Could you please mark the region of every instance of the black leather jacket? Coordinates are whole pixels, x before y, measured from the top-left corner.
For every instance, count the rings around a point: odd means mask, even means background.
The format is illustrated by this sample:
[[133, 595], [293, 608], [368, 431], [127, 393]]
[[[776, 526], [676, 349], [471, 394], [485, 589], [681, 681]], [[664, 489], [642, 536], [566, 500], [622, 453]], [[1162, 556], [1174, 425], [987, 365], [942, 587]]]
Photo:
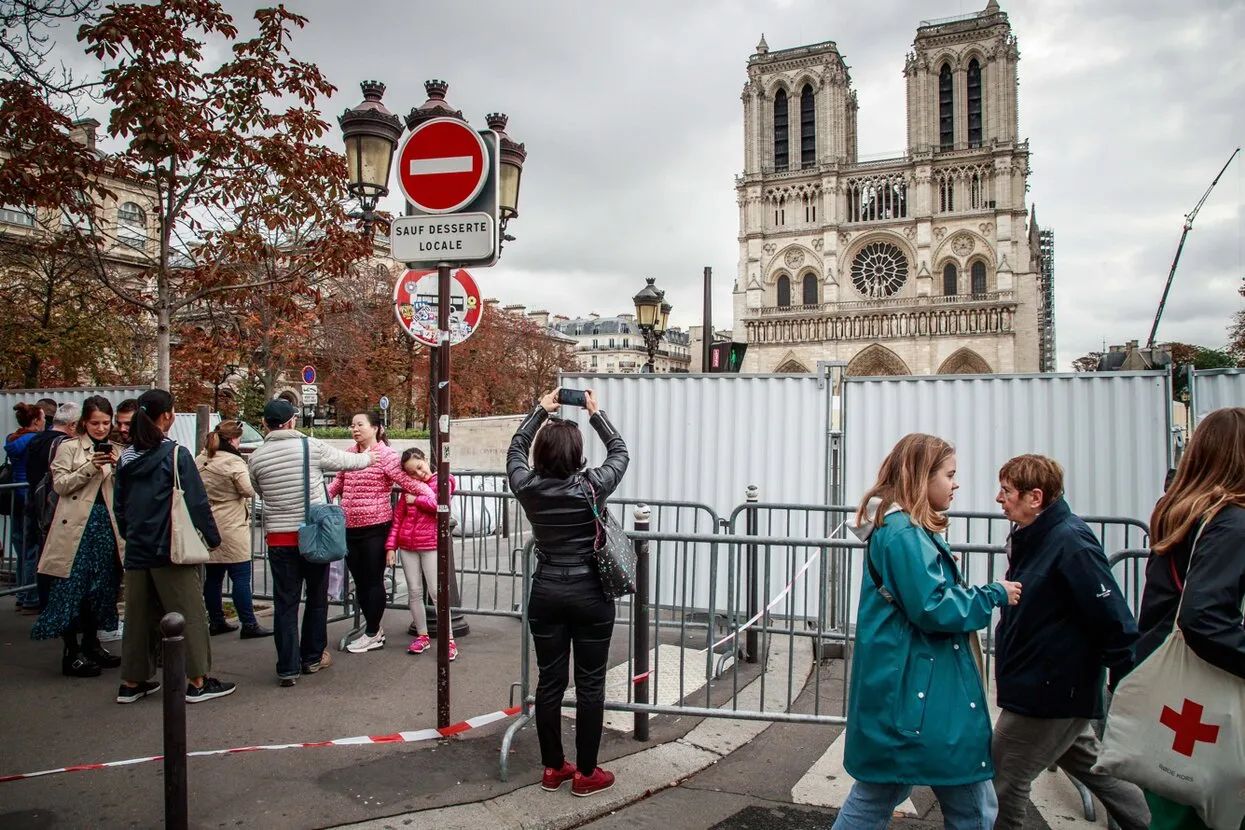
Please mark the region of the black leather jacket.
[[601, 466], [584, 470], [567, 478], [546, 478], [529, 467], [529, 453], [537, 431], [549, 416], [545, 409], [538, 405], [519, 427], [512, 439], [507, 456], [507, 472], [509, 483], [531, 524], [540, 562], [557, 566], [584, 565], [594, 551], [597, 530], [585, 480], [589, 481], [602, 510], [606, 499], [619, 485], [629, 463], [629, 456], [624, 441], [602, 411], [598, 410], [588, 421], [606, 446], [607, 457]]

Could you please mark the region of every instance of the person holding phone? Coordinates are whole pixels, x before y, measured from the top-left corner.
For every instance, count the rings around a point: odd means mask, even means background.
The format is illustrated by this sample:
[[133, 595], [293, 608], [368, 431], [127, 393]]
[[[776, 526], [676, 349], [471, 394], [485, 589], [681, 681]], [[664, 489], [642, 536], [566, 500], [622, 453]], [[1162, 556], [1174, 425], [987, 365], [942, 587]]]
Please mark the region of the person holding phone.
[[[619, 485], [630, 461], [624, 440], [598, 407], [594, 392], [556, 389], [544, 395], [513, 436], [507, 455], [507, 473], [510, 486], [530, 522], [536, 548], [537, 563], [527, 603], [529, 625], [537, 657], [536, 721], [543, 766], [542, 789], [553, 792], [570, 780], [573, 796], [588, 796], [611, 788], [615, 775], [596, 766], [603, 725], [606, 672], [615, 614], [614, 601], [606, 598], [593, 560], [598, 532], [594, 500], [599, 507]], [[573, 400], [587, 410], [590, 424], [605, 445], [607, 457], [601, 466], [585, 470], [582, 433], [575, 422], [552, 417], [561, 405], [570, 405]], [[566, 762], [561, 735], [562, 701], [568, 682], [571, 647], [575, 653], [576, 717], [576, 764]]]
[[102, 647], [96, 631], [116, 629], [118, 625], [116, 600], [121, 578], [121, 560], [123, 545], [115, 520], [113, 475], [118, 454], [108, 440], [112, 425], [112, 404], [103, 396], [91, 396], [83, 404], [75, 438], [62, 441], [50, 466], [53, 490], [59, 496], [38, 569], [40, 573], [54, 578], [47, 604], [32, 630], [32, 639], [63, 638], [62, 674], [72, 677], [99, 677], [102, 669], [118, 667], [122, 660]]

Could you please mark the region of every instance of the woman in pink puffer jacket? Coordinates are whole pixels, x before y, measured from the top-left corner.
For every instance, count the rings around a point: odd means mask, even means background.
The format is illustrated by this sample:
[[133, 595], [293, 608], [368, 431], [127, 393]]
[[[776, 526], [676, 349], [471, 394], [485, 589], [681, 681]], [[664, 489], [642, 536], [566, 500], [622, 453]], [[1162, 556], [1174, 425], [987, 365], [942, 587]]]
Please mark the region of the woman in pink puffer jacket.
[[393, 514], [391, 493], [395, 484], [408, 493], [418, 493], [419, 483], [403, 472], [398, 455], [388, 444], [379, 415], [371, 412], [360, 412], [352, 417], [351, 430], [356, 443], [355, 452], [366, 453], [374, 447], [379, 448], [376, 460], [366, 469], [339, 472], [328, 487], [330, 499], [340, 495], [347, 526], [347, 565], [355, 585], [355, 595], [366, 621], [364, 634], [346, 646], [351, 653], [362, 653], [383, 647], [386, 638], [381, 624], [386, 602], [384, 571], [394, 561], [385, 554]]
[[[415, 495], [405, 494], [398, 500], [387, 544], [387, 556], [399, 555], [408, 589], [408, 605], [413, 619], [412, 632], [415, 636], [408, 649], [409, 654], [420, 654], [430, 648], [429, 631], [424, 600], [424, 584], [429, 585], [429, 596], [435, 611], [437, 576], [437, 477], [432, 473], [424, 452], [417, 448], [409, 448], [402, 455], [402, 469], [417, 481], [420, 489]], [[449, 660], [456, 659], [458, 649], [452, 636], [449, 643]], [[452, 475], [448, 481], [451, 496], [457, 485]]]

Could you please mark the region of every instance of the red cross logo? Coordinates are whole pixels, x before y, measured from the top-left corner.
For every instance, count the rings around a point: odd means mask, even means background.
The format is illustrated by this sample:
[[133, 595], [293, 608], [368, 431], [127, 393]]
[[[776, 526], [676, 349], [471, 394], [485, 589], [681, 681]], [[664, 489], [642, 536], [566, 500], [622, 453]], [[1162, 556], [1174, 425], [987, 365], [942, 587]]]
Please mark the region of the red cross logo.
[[1217, 742], [1220, 726], [1201, 723], [1204, 707], [1200, 704], [1185, 698], [1182, 711], [1178, 713], [1168, 706], [1164, 705], [1159, 722], [1175, 732], [1173, 751], [1189, 757], [1193, 756], [1196, 744], [1202, 742], [1213, 744]]

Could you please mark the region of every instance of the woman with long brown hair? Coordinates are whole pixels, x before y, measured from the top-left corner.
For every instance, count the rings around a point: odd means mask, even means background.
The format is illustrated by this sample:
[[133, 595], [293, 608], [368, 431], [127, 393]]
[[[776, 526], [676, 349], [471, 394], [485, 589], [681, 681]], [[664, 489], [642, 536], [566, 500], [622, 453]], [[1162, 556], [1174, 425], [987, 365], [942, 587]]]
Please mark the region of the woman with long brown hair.
[[[1141, 634], [1135, 657], [1138, 664], [1156, 650], [1178, 624], [1189, 648], [1204, 661], [1245, 680], [1245, 622], [1241, 611], [1245, 593], [1245, 408], [1226, 408], [1211, 412], [1199, 422], [1166, 493], [1157, 503], [1150, 521], [1152, 544], [1138, 624]], [[1194, 808], [1146, 792], [1152, 815], [1151, 828], [1204, 827]], [[1196, 541], [1196, 559], [1191, 563]]]
[[994, 608], [1019, 602], [1021, 584], [1002, 580], [983, 587], [967, 587], [943, 534], [949, 524], [946, 516], [957, 488], [955, 448], [935, 435], [911, 434], [901, 439], [882, 463], [876, 482], [860, 502], [854, 532], [866, 543], [847, 718], [844, 764], [855, 783], [835, 822], [837, 830], [871, 830], [884, 826], [915, 784], [933, 787], [948, 828], [992, 827], [998, 807], [992, 782], [991, 727], [982, 678], [968, 635], [990, 624]]
[[225, 575], [230, 577], [234, 606], [241, 624], [241, 639], [250, 639], [272, 636], [273, 631], [260, 625], [253, 610], [251, 540], [249, 522], [249, 505], [254, 493], [247, 464], [239, 450], [243, 430], [240, 420], [223, 421], [208, 435], [205, 447], [196, 460], [222, 543], [210, 552], [210, 558], [205, 570], [204, 597], [209, 619], [209, 633], [213, 636], [237, 631], [239, 626], [228, 622], [224, 614], [222, 591]]

